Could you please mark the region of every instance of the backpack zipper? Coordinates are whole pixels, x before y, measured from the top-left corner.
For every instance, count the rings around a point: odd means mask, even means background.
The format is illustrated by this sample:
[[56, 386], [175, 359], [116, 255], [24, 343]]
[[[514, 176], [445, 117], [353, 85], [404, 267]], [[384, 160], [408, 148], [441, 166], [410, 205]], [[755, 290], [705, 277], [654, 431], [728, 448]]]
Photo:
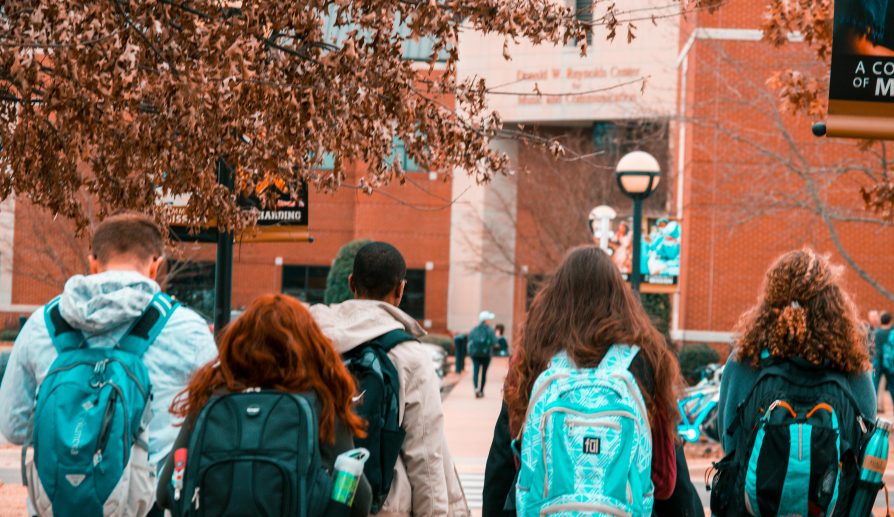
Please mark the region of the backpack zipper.
[[200, 487], [197, 486], [194, 491], [191, 502], [193, 503], [194, 507], [195, 510], [198, 511], [200, 506]]

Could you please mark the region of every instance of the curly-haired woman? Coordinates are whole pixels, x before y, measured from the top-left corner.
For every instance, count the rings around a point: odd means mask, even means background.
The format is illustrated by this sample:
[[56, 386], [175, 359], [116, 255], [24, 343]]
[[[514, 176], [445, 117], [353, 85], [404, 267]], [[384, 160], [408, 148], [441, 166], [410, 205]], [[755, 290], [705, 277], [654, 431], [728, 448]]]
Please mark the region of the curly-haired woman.
[[[828, 259], [808, 248], [787, 253], [776, 260], [767, 273], [758, 303], [741, 317], [736, 331], [735, 350], [724, 368], [718, 410], [718, 423], [721, 429], [727, 430], [736, 417], [737, 409], [748, 396], [758, 378], [763, 360], [794, 360], [805, 362], [823, 372], [833, 372], [841, 377], [852, 393], [863, 416], [871, 420], [875, 418], [876, 402], [864, 329], [860, 323], [855, 305], [840, 284], [841, 269], [829, 263]], [[734, 449], [742, 429], [738, 425], [732, 434], [724, 432], [722, 436], [723, 448], [728, 453]]]

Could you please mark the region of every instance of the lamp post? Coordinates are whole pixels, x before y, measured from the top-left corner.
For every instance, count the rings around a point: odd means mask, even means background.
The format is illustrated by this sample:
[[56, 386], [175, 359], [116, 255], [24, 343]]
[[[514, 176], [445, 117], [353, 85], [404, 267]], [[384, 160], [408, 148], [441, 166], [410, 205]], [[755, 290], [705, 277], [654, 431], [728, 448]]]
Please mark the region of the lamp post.
[[642, 207], [642, 201], [651, 195], [660, 181], [661, 170], [658, 161], [651, 155], [642, 151], [634, 151], [622, 157], [616, 167], [616, 180], [622, 192], [633, 200], [633, 222], [632, 257], [630, 279], [631, 287], [634, 292], [639, 293], [641, 273]]

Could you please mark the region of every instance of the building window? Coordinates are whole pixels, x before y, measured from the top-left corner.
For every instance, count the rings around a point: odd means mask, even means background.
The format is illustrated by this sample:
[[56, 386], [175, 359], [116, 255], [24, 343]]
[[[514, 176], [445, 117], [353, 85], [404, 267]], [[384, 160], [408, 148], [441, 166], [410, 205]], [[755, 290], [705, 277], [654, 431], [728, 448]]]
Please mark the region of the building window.
[[421, 321], [425, 319], [425, 287], [426, 271], [423, 269], [409, 269], [406, 275], [406, 285], [400, 307], [402, 310], [415, 319]]
[[330, 267], [326, 266], [311, 266], [288, 265], [283, 266], [282, 277], [282, 292], [309, 304], [323, 303], [326, 287], [326, 283]]
[[166, 292], [182, 304], [192, 309], [201, 315], [209, 322], [213, 320], [214, 310], [215, 263], [211, 262], [201, 262], [169, 260], [167, 273], [165, 278]]
[[592, 45], [593, 41], [593, 33], [592, 28], [593, 18], [594, 0], [575, 0], [574, 5], [576, 19], [581, 22], [587, 25], [586, 36], [587, 45]]

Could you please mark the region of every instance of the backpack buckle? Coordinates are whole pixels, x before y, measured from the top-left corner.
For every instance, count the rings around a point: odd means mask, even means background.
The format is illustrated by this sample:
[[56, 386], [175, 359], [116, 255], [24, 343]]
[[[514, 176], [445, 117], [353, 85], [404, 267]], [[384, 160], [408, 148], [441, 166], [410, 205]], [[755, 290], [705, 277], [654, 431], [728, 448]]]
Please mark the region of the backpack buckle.
[[105, 359], [94, 364], [94, 373], [90, 381], [90, 386], [96, 389], [103, 387], [105, 384], [104, 375], [109, 359]]

